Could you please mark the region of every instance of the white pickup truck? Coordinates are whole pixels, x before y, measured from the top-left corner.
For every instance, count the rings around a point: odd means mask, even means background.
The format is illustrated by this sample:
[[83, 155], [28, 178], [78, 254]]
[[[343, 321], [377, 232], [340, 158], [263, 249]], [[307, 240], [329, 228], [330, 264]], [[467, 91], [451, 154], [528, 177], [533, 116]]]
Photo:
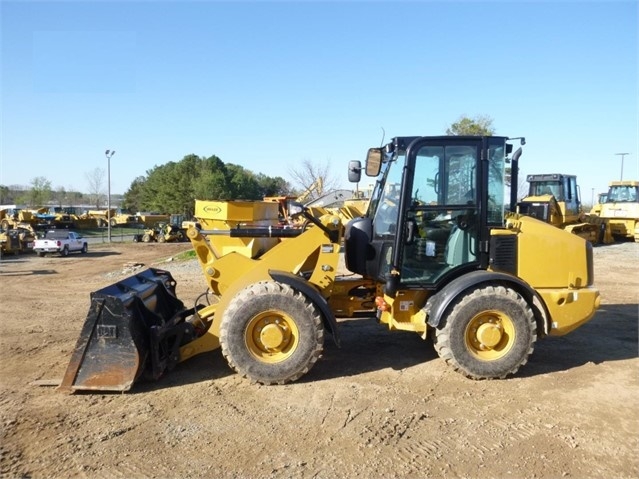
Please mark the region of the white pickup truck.
[[56, 253], [66, 257], [70, 252], [78, 252], [85, 253], [89, 250], [87, 240], [83, 238], [80, 234], [70, 231], [62, 230], [53, 230], [46, 233], [45, 237], [40, 239], [36, 239], [34, 246], [34, 250], [38, 256], [42, 257], [49, 253]]

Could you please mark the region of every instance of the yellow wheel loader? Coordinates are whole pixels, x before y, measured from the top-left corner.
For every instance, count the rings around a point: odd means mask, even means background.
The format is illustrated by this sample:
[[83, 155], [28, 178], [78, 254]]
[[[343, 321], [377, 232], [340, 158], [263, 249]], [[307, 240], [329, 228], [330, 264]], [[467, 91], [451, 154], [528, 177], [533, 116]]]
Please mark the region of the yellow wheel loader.
[[[397, 137], [384, 147], [369, 150], [364, 168], [357, 162], [349, 163], [349, 180], [359, 182], [362, 170], [377, 181], [366, 214], [343, 225], [338, 216], [329, 214], [317, 218], [302, 210], [309, 223], [304, 229], [280, 226], [276, 203], [195, 201], [197, 223], [187, 231], [208, 289], [187, 306], [175, 294], [176, 282], [168, 271], [149, 269], [92, 293], [89, 312], [60, 388], [67, 391], [82, 390], [126, 391], [141, 379], [158, 379], [178, 363], [219, 347], [231, 368], [251, 381], [263, 384], [285, 384], [304, 376], [321, 356], [326, 335], [340, 345], [338, 318], [369, 313], [390, 330], [412, 331], [433, 341], [438, 354], [454, 369], [470, 379], [502, 378], [515, 373], [526, 363], [539, 336], [567, 334], [592, 318], [601, 301], [594, 283], [592, 245], [586, 240], [531, 217], [515, 214], [517, 191], [505, 198], [506, 165], [510, 164], [516, 178], [521, 147], [513, 155], [511, 140], [505, 137], [444, 136], [436, 137]], [[341, 240], [348, 276], [338, 272]]]
[[609, 186], [609, 190], [604, 199], [600, 205], [599, 218], [606, 223], [611, 232], [612, 236], [616, 239], [623, 240], [634, 239], [635, 242], [639, 242], [639, 181], [633, 180], [623, 180], [621, 181], [612, 181]]
[[606, 223], [597, 216], [587, 215], [583, 212], [580, 196], [580, 191], [575, 175], [561, 174], [532, 174], [527, 176], [529, 187], [528, 195], [517, 204], [517, 211], [521, 214], [534, 217], [577, 235], [595, 244], [606, 244], [615, 242]]
[[157, 222], [152, 228], [145, 229], [143, 234], [141, 236], [140, 241], [145, 243], [154, 242], [164, 243], [171, 242], [178, 242], [187, 241], [187, 239], [184, 232], [179, 225], [161, 222]]

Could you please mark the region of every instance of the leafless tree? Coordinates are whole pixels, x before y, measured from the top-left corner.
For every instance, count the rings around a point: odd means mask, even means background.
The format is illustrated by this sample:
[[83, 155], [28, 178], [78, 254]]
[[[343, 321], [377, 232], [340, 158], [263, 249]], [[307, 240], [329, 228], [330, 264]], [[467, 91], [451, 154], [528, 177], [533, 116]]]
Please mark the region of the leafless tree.
[[299, 194], [302, 196], [306, 195], [304, 202], [317, 198], [328, 192], [337, 188], [339, 182], [330, 169], [329, 160], [322, 163], [313, 162], [309, 159], [303, 159], [299, 165], [294, 168], [290, 168], [289, 173], [295, 187], [299, 189]]
[[88, 192], [90, 196], [90, 201], [96, 205], [96, 209], [100, 208], [101, 201], [104, 194], [104, 183], [105, 173], [104, 169], [99, 168], [95, 168], [95, 169], [85, 174], [86, 179], [88, 184]]
[[66, 191], [64, 187], [62, 186], [58, 186], [55, 191], [54, 195], [55, 199], [58, 204], [59, 207], [62, 207], [66, 199]]

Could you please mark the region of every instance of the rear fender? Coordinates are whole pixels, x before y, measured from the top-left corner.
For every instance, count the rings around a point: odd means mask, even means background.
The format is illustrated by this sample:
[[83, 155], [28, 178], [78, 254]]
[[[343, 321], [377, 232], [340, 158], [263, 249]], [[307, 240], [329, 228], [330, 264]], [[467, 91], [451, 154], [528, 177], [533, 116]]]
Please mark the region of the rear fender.
[[546, 335], [549, 331], [549, 315], [542, 300], [534, 289], [521, 279], [504, 273], [481, 270], [466, 274], [450, 282], [434, 295], [429, 298], [424, 308], [428, 318], [428, 325], [435, 328], [439, 326], [442, 318], [447, 312], [449, 307], [459, 295], [482, 284], [497, 283], [511, 288], [520, 294], [533, 310], [538, 325], [538, 329]]

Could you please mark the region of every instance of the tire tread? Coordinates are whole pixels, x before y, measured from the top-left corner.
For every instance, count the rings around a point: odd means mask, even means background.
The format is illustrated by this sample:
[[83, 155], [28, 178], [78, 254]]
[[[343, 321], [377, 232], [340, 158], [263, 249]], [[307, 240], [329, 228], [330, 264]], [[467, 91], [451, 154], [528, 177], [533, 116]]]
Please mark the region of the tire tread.
[[[283, 384], [295, 381], [307, 373], [322, 355], [324, 331], [322, 319], [314, 304], [300, 292], [295, 290], [288, 285], [271, 281], [262, 281], [251, 285], [239, 292], [226, 309], [220, 328], [220, 340], [222, 353], [231, 368], [243, 377], [249, 379], [253, 384], [258, 383], [266, 385]], [[292, 373], [285, 377], [277, 379], [258, 377], [250, 372], [236, 361], [232, 356], [230, 344], [232, 340], [229, 330], [232, 320], [242, 305], [253, 300], [257, 297], [265, 295], [284, 296], [286, 302], [297, 302], [303, 304], [304, 309], [312, 319], [313, 332], [317, 340], [314, 348], [304, 364]]]
[[[433, 335], [433, 341], [436, 352], [450, 366], [457, 372], [471, 379], [502, 379], [517, 372], [519, 368], [527, 363], [529, 357], [533, 352], [535, 343], [537, 339], [537, 328], [535, 319], [531, 308], [519, 294], [510, 288], [499, 285], [495, 286], [490, 285], [478, 288], [467, 294], [453, 304], [449, 313], [440, 325]], [[451, 344], [450, 329], [450, 323], [455, 320], [456, 316], [465, 306], [481, 297], [488, 295], [504, 298], [516, 302], [525, 314], [524, 322], [530, 333], [530, 341], [522, 359], [515, 365], [506, 370], [494, 375], [484, 374], [477, 374], [463, 367], [454, 353], [454, 349]]]

